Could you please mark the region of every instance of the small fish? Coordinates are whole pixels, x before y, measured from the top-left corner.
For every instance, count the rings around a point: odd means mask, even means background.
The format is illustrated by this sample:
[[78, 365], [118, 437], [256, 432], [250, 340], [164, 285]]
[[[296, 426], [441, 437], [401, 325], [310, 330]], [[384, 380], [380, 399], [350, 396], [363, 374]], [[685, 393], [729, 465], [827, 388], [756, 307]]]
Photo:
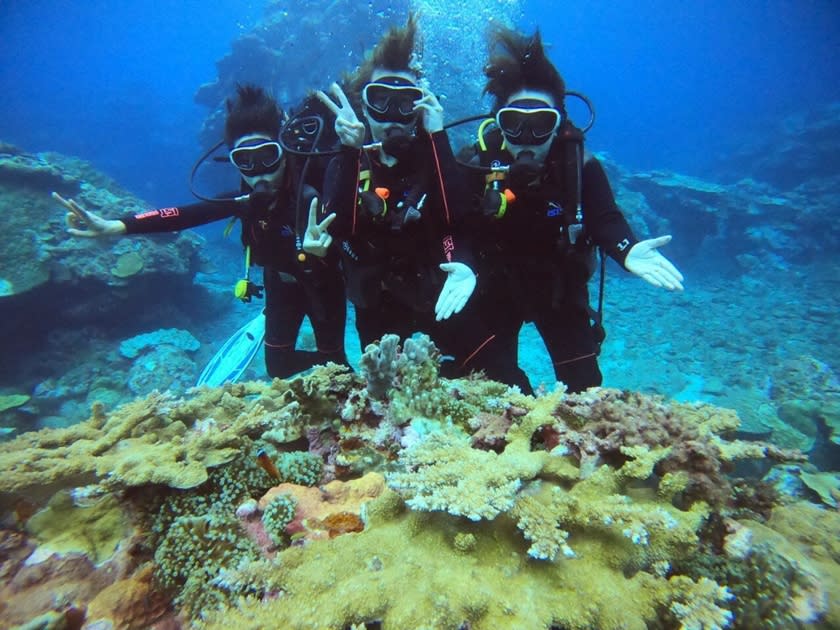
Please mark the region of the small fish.
[[264, 449], [260, 449], [256, 455], [258, 465], [270, 476], [276, 480], [280, 480], [280, 475], [276, 466]]

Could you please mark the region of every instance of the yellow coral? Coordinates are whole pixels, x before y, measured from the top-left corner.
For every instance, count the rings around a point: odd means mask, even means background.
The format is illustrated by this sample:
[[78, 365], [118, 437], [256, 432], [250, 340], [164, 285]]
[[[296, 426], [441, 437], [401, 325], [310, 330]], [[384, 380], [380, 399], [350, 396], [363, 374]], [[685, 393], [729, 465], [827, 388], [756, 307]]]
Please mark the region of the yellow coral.
[[128, 517], [112, 495], [107, 495], [83, 505], [77, 505], [69, 492], [63, 491], [56, 494], [45, 508], [33, 515], [26, 523], [26, 531], [42, 544], [37, 553], [43, 556], [51, 552], [84, 554], [97, 564], [109, 558], [115, 551], [120, 541], [128, 535], [132, 530]]
[[[17, 494], [34, 501], [45, 500], [58, 489], [93, 483], [102, 480], [117, 486], [136, 486], [148, 483], [164, 484], [176, 488], [192, 488], [206, 481], [208, 469], [232, 461], [239, 452], [264, 432], [290, 426], [299, 420], [300, 413], [283, 414], [284, 403], [274, 403], [273, 398], [286, 399], [286, 390], [278, 391], [264, 384], [239, 384], [233, 387], [199, 391], [193, 399], [180, 402], [158, 393], [128, 404], [107, 415], [97, 405], [90, 420], [70, 427], [23, 434], [16, 439], [0, 445], [0, 467], [5, 472], [0, 478], [0, 505], [13, 503]], [[262, 395], [256, 400], [250, 399], [254, 393]], [[266, 411], [266, 407], [277, 408], [274, 412]]]
[[110, 271], [113, 276], [120, 278], [127, 278], [140, 272], [144, 266], [144, 262], [142, 256], [136, 252], [129, 252], [119, 256], [114, 266]]
[[209, 615], [205, 630], [274, 628], [330, 630], [379, 619], [385, 628], [458, 629], [465, 621], [475, 630], [496, 630], [500, 628], [546, 628], [552, 625], [581, 630], [643, 630], [656, 620], [658, 602], [668, 582], [641, 571], [630, 579], [604, 562], [610, 550], [588, 548], [586, 561], [536, 564], [523, 559], [520, 537], [509, 520], [477, 523], [471, 530], [476, 539], [474, 551], [467, 555], [453, 547], [451, 531], [457, 528], [457, 519], [447, 514], [406, 512], [372, 524], [365, 532], [287, 549], [278, 554], [277, 571], [270, 579], [270, 588], [283, 589], [283, 596], [274, 600], [251, 599]]
[[512, 506], [522, 480], [535, 477], [542, 467], [547, 453], [523, 452], [509, 446], [502, 454], [471, 448], [468, 436], [451, 431], [431, 433], [421, 442], [404, 451], [399, 461], [406, 470], [392, 473], [388, 478], [389, 485], [405, 496], [410, 507], [421, 510], [443, 510], [455, 515], [462, 515], [472, 520], [491, 519]]

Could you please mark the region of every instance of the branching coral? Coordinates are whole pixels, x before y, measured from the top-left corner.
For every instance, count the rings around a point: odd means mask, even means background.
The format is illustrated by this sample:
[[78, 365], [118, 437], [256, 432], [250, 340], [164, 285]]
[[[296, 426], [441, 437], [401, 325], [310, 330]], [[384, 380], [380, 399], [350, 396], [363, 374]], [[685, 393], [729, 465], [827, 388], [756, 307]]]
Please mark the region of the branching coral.
[[717, 604], [726, 602], [734, 597], [728, 590], [707, 578], [701, 578], [696, 582], [685, 576], [674, 576], [668, 581], [674, 589], [674, 598], [669, 608], [678, 621], [680, 630], [721, 630], [729, 626], [733, 618], [732, 612]]
[[403, 470], [388, 475], [388, 485], [407, 498], [407, 504], [414, 509], [432, 511], [441, 510], [473, 520], [490, 519], [511, 508], [523, 479], [533, 478], [542, 467], [544, 457], [538, 453], [497, 453], [470, 448], [469, 436], [451, 431], [431, 434], [402, 453], [399, 462]]
[[630, 543], [621, 554], [616, 552], [615, 558], [624, 569], [651, 568], [656, 562], [670, 558], [686, 556], [698, 544], [696, 534], [706, 514], [704, 510], [681, 511], [668, 505], [647, 501], [635, 500], [621, 492], [624, 477], [618, 472], [603, 466], [585, 480], [580, 481], [570, 490], [548, 484], [532, 489], [519, 498], [510, 513], [517, 522], [517, 526], [532, 544], [527, 554], [535, 558], [553, 560], [561, 553], [568, 558], [574, 557], [573, 545], [575, 536], [589, 536], [595, 533], [612, 536], [616, 549], [623, 547], [619, 540], [623, 537]]

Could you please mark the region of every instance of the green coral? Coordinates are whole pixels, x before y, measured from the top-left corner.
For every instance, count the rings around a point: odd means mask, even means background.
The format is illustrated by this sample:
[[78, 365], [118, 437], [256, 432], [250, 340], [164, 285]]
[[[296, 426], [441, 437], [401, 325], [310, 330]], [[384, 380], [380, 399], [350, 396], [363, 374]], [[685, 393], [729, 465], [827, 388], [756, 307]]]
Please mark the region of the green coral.
[[0, 412], [6, 411], [6, 410], [24, 405], [30, 400], [30, 396], [25, 394], [13, 394], [11, 395], [0, 395]]
[[277, 546], [283, 545], [286, 540], [285, 528], [294, 520], [297, 501], [291, 495], [285, 494], [279, 494], [272, 498], [263, 511], [262, 522], [266, 532]]
[[150, 518], [151, 532], [157, 536], [165, 536], [171, 525], [177, 519], [183, 517], [201, 516], [213, 513], [225, 515], [234, 513], [237, 507], [245, 500], [259, 497], [276, 482], [249, 457], [242, 457], [227, 465], [211, 469], [206, 482], [197, 488], [183, 491], [174, 490], [163, 494], [162, 498], [156, 497], [156, 504], [147, 508]]
[[222, 589], [211, 587], [211, 583], [223, 570], [241, 568], [258, 559], [259, 551], [249, 539], [243, 536], [237, 520], [232, 516], [226, 516], [219, 513], [210, 513], [200, 516], [182, 516], [175, 519], [158, 545], [155, 554], [157, 574], [163, 586], [177, 592], [174, 603], [184, 607], [191, 616], [196, 616], [209, 609], [216, 608], [227, 599], [245, 593], [225, 593]]
[[60, 553], [75, 553], [84, 554], [96, 564], [100, 563], [112, 556], [122, 539], [132, 531], [131, 523], [126, 513], [113, 495], [105, 495], [89, 501], [75, 500], [70, 491], [57, 492], [45, 508], [33, 515], [26, 523], [26, 531], [43, 545], [42, 552], [46, 549]]
[[323, 462], [320, 457], [305, 451], [279, 453], [275, 461], [282, 481], [300, 485], [313, 486], [319, 482], [323, 468]]

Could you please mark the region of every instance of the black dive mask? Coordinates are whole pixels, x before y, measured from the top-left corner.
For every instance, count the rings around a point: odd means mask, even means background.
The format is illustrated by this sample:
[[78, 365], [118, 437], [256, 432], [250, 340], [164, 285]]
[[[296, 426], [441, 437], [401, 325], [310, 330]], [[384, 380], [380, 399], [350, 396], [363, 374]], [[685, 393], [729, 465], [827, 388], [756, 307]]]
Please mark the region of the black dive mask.
[[392, 122], [407, 124], [416, 119], [417, 115], [415, 103], [423, 98], [423, 91], [413, 83], [401, 77], [383, 77], [378, 80], [367, 84], [362, 91], [362, 100], [370, 117], [377, 122], [384, 123]]
[[534, 153], [530, 151], [524, 151], [519, 154], [515, 160], [510, 166], [509, 175], [509, 179], [512, 188], [520, 190], [527, 187], [536, 179], [540, 176], [543, 171], [543, 163], [537, 160]]
[[412, 128], [406, 128], [402, 126], [394, 126], [385, 131], [386, 136], [382, 142], [382, 151], [400, 161], [404, 161], [410, 156], [416, 139], [415, 130]]
[[283, 152], [279, 143], [275, 141], [257, 140], [236, 147], [229, 152], [229, 160], [238, 168], [243, 175], [251, 177], [269, 174], [275, 171], [279, 168]]

